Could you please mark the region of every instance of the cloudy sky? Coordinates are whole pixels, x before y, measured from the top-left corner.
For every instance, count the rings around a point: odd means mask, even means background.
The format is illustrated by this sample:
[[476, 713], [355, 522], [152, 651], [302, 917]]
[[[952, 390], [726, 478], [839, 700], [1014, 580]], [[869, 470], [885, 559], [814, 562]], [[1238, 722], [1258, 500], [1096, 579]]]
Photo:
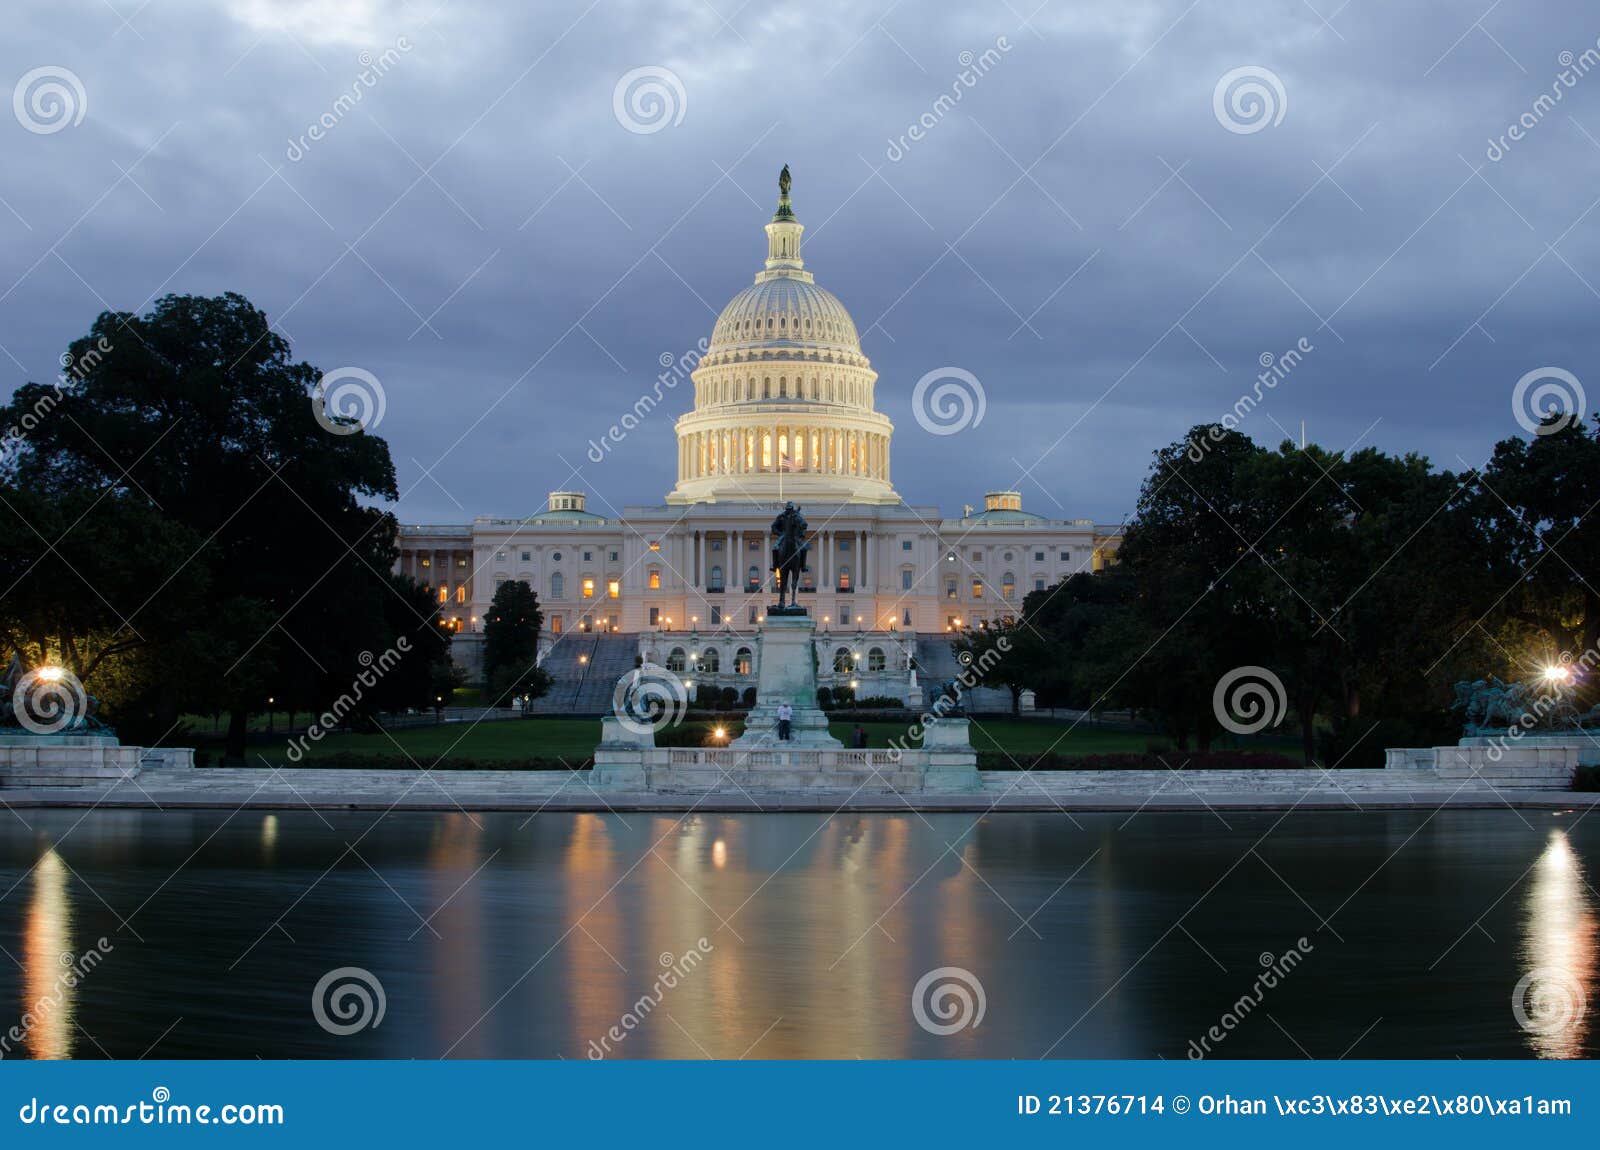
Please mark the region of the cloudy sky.
[[[1153, 449], [1228, 411], [1253, 386], [1260, 356], [1312, 347], [1241, 425], [1264, 444], [1307, 430], [1317, 443], [1421, 451], [1446, 468], [1478, 464], [1493, 441], [1519, 431], [1512, 390], [1528, 372], [1560, 367], [1600, 398], [1595, 352], [1600, 325], [1600, 55], [1600, 13], [1578, 0], [1502, 7], [1480, 0], [1227, 0], [970, 0], [943, 4], [657, 0], [511, 4], [480, 0], [24, 0], [7, 6], [0, 70], [14, 113], [0, 118], [0, 387], [53, 378], [60, 351], [104, 309], [144, 309], [162, 293], [244, 292], [321, 368], [360, 367], [379, 379], [408, 523], [536, 512], [552, 487], [587, 488], [597, 509], [658, 502], [674, 481], [671, 419], [690, 402], [685, 388], [599, 466], [585, 450], [652, 383], [662, 356], [690, 350], [759, 266], [778, 167], [790, 163], [809, 268], [850, 307], [879, 376], [878, 404], [895, 423], [894, 480], [903, 497], [954, 512], [987, 489], [1019, 486], [1032, 510], [1112, 521], [1130, 511]], [[982, 421], [948, 436], [925, 431], [911, 405], [918, 379], [953, 367], [975, 375], [986, 401]]]

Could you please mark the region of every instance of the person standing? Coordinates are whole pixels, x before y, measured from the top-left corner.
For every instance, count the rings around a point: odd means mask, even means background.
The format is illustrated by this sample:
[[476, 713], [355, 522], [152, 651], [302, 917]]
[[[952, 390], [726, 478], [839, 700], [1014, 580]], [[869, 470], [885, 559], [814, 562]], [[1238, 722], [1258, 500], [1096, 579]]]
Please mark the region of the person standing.
[[780, 741], [790, 741], [793, 712], [792, 706], [785, 702], [780, 704], [777, 711], [778, 729], [778, 737]]

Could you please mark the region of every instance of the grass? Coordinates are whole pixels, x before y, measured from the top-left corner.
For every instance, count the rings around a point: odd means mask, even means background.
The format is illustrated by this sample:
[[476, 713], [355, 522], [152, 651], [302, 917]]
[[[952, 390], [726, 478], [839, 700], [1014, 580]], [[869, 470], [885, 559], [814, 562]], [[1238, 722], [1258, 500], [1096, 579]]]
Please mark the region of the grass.
[[[576, 766], [589, 761], [600, 733], [600, 723], [593, 719], [540, 718], [432, 725], [385, 733], [332, 735], [305, 748], [306, 765], [331, 757], [412, 758], [424, 766], [443, 760], [506, 763], [536, 759], [564, 759]], [[977, 719], [970, 728], [973, 745], [980, 753], [1002, 751], [1019, 756], [1053, 752], [1066, 756], [1144, 751], [1163, 740], [1148, 733], [1083, 726], [1073, 729], [1066, 723], [1000, 718]], [[882, 748], [907, 734], [905, 723], [865, 722], [869, 747]], [[270, 744], [252, 743], [250, 759], [259, 766], [258, 754], [276, 765], [285, 762], [286, 741]], [[830, 732], [848, 747], [855, 723], [847, 717], [830, 723]], [[1263, 744], [1252, 744], [1252, 749], [1269, 749]]]

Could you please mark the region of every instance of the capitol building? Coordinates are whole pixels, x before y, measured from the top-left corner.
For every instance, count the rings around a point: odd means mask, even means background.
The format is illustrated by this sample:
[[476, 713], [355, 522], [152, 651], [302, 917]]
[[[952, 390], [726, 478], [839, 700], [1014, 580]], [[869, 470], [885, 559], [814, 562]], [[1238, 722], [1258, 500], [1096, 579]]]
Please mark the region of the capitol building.
[[444, 621], [455, 633], [454, 658], [473, 672], [481, 665], [482, 621], [498, 585], [522, 579], [536, 590], [544, 615], [543, 664], [556, 680], [547, 702], [560, 709], [601, 702], [638, 656], [684, 673], [695, 689], [754, 688], [764, 610], [772, 599], [769, 531], [786, 500], [799, 506], [811, 529], [810, 569], [798, 594], [817, 624], [818, 684], [906, 698], [914, 664], [926, 682], [950, 664], [949, 632], [1018, 615], [1024, 595], [1111, 560], [1121, 527], [1050, 518], [1024, 510], [1018, 491], [991, 491], [957, 518], [903, 499], [891, 483], [892, 422], [875, 408], [877, 380], [849, 312], [837, 297], [817, 283], [801, 257], [802, 226], [792, 210], [786, 170], [777, 211], [766, 225], [767, 251], [761, 271], [723, 309], [691, 372], [694, 408], [677, 418], [676, 483], [660, 504], [594, 511], [581, 490], [551, 491], [546, 507], [520, 519], [478, 517], [468, 524], [402, 526], [398, 569], [436, 593]]

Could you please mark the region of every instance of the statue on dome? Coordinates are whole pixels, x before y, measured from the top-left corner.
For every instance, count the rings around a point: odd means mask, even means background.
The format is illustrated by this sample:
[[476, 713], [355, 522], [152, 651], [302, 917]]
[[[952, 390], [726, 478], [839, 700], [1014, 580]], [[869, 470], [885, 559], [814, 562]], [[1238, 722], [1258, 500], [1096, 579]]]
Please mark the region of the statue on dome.
[[[776, 579], [778, 592], [778, 603], [767, 614], [805, 614], [804, 608], [798, 605], [798, 591], [802, 575], [808, 570], [807, 555], [810, 545], [806, 538], [807, 523], [793, 502], [788, 502], [772, 524], [772, 570]], [[784, 606], [787, 595], [790, 606]]]
[[779, 190], [781, 195], [787, 197], [790, 192], [792, 180], [789, 168], [786, 163], [780, 173], [778, 181]]

